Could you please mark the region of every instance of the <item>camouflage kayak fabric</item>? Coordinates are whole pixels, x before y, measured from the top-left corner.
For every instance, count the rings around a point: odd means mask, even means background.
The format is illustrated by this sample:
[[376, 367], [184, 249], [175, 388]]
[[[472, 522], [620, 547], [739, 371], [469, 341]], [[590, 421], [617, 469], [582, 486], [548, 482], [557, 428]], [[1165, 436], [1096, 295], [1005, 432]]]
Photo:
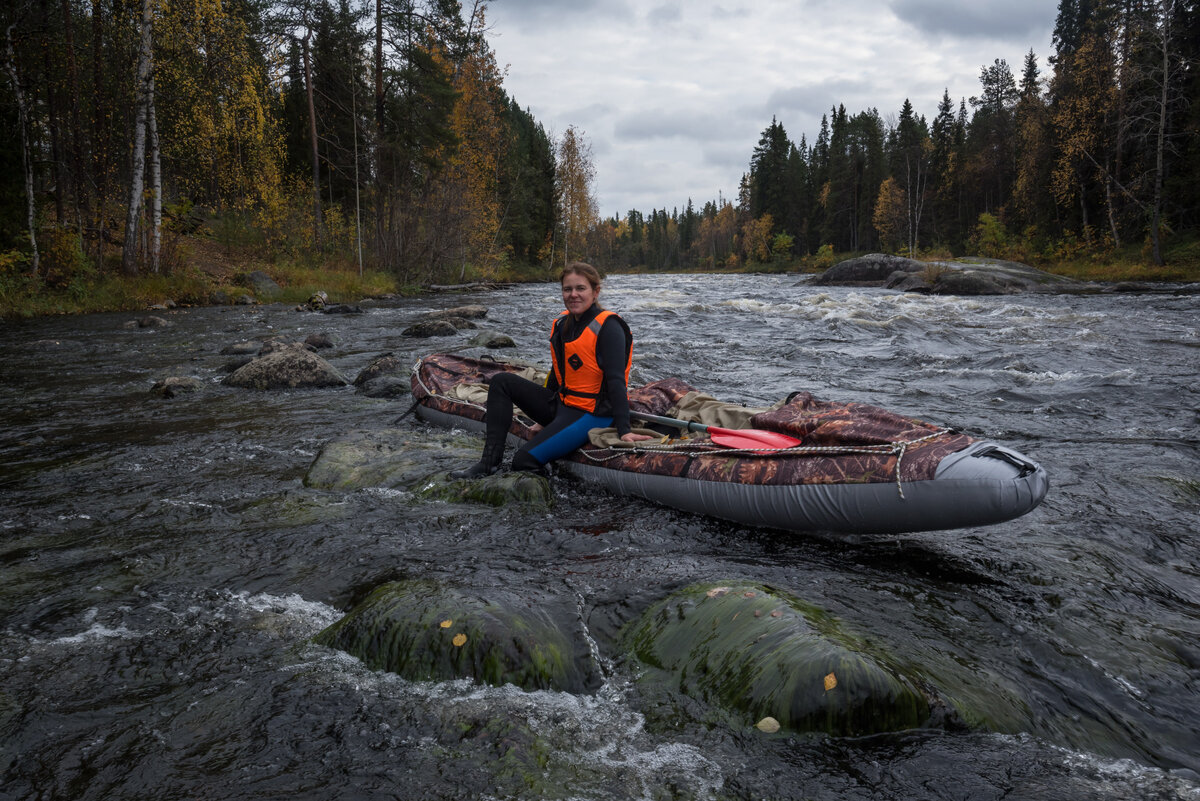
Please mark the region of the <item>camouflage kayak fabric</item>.
[[[605, 469], [724, 483], [770, 485], [895, 483], [932, 480], [942, 459], [977, 442], [963, 434], [865, 404], [820, 401], [807, 392], [797, 392], [782, 403], [749, 417], [750, 427], [787, 434], [801, 441], [801, 447], [767, 453], [742, 451], [718, 446], [705, 436], [677, 440], [608, 447], [588, 445], [566, 458], [569, 462], [601, 464]], [[480, 422], [484, 420], [486, 384], [497, 372], [529, 372], [529, 365], [438, 354], [425, 357], [413, 369], [412, 383], [414, 398], [424, 408]], [[676, 416], [680, 402], [698, 391], [679, 378], [668, 378], [628, 390], [631, 411], [661, 416]], [[531, 438], [539, 426], [516, 416], [509, 433], [524, 440]], [[474, 392], [462, 391], [473, 385]]]

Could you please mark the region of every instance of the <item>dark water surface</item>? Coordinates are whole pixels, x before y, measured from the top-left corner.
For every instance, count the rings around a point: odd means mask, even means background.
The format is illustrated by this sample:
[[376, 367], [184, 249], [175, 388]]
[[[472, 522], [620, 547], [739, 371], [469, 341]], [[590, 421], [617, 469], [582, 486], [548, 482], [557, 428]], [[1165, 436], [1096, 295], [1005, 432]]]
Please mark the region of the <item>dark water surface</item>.
[[[517, 339], [516, 355], [545, 364], [549, 321], [561, 305], [554, 284], [368, 306], [362, 316], [313, 315], [280, 306], [177, 310], [168, 329], [124, 329], [137, 315], [110, 314], [3, 325], [0, 408], [0, 797], [7, 799], [727, 799], [1200, 799], [1200, 296], [1174, 294], [941, 298], [800, 285], [795, 277], [641, 276], [611, 278], [601, 297], [628, 319], [636, 335], [634, 383], [677, 375], [723, 399], [764, 405], [800, 389], [826, 399], [865, 401], [1004, 441], [1045, 464], [1052, 482], [1046, 502], [1027, 517], [992, 527], [896, 537], [795, 535], [739, 527], [616, 497], [559, 476], [551, 512], [426, 502], [400, 490], [318, 491], [301, 480], [323, 443], [350, 430], [391, 428], [409, 401], [368, 399], [350, 388], [259, 393], [222, 386], [220, 348], [241, 339], [328, 332], [337, 344], [329, 359], [351, 379], [376, 355], [390, 350], [407, 359], [463, 345], [468, 337], [408, 341], [398, 333], [423, 312], [469, 302], [489, 306], [488, 325]], [[771, 584], [828, 610], [845, 625], [981, 714], [973, 731], [918, 731], [862, 739], [768, 736], [743, 723], [647, 708], [615, 640], [622, 626], [665, 593], [692, 582], [742, 579]], [[607, 681], [592, 697], [451, 683], [410, 683], [307, 641], [368, 590], [386, 580], [419, 576], [548, 596], [587, 629]], [[416, 441], [447, 444], [447, 462], [476, 439], [407, 419], [395, 424]], [[207, 389], [167, 401], [148, 394], [153, 381], [171, 375], [197, 375]]]

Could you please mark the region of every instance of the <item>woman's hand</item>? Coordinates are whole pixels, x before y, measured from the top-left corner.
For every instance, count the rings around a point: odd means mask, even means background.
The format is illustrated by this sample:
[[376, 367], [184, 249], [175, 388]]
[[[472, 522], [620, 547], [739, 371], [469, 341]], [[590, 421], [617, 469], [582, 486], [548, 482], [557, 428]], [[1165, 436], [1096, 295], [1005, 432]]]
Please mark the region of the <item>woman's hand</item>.
[[637, 432], [628, 432], [620, 437], [621, 440], [627, 442], [633, 442], [651, 440], [656, 438], [650, 435], [635, 433]]

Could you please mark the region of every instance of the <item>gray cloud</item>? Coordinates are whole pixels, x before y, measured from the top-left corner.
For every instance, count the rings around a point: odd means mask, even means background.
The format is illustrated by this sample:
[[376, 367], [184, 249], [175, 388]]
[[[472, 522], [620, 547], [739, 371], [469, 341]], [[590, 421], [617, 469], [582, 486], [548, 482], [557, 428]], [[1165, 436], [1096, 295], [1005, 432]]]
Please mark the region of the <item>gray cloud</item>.
[[871, 87], [862, 81], [842, 79], [832, 79], [817, 83], [776, 89], [769, 95], [766, 104], [765, 113], [770, 114], [793, 111], [806, 115], [818, 117], [837, 105], [870, 93]]
[[1036, 35], [1046, 27], [1048, 17], [1052, 25], [1054, 17], [1049, 0], [1009, 0], [1003, 3], [991, 2], [966, 2], [958, 0], [892, 0], [891, 7], [896, 16], [921, 32], [953, 37], [993, 39]]
[[496, 0], [488, 11], [499, 62], [510, 65], [504, 85], [557, 137], [571, 125], [584, 132], [592, 146], [597, 175], [595, 190], [605, 212], [669, 207], [734, 195], [759, 137], [774, 116], [784, 125], [791, 139], [815, 141], [822, 115], [840, 103], [852, 114], [876, 107], [885, 118], [898, 112], [907, 97], [921, 114], [933, 114], [945, 88], [955, 100], [978, 93], [978, 71], [996, 58], [1005, 58], [1015, 70], [1031, 46], [1044, 58], [1056, 12], [1051, 0], [642, 0]]
[[614, 126], [614, 135], [622, 139], [643, 140], [683, 138], [699, 142], [724, 139], [724, 114], [715, 114], [698, 110], [680, 110], [667, 112], [650, 109], [642, 111], [627, 113], [618, 118]]

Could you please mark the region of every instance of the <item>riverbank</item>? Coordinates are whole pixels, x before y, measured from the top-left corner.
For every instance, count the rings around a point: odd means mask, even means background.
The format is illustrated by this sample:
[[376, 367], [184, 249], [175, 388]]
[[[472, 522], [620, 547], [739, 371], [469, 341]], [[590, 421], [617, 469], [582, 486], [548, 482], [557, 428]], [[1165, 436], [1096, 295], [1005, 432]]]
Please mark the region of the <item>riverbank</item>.
[[[231, 248], [205, 236], [181, 237], [177, 245], [177, 266], [168, 273], [125, 276], [115, 269], [101, 272], [77, 259], [71, 269], [51, 269], [36, 277], [11, 264], [0, 263], [0, 319], [16, 319], [58, 315], [263, 302], [304, 303], [316, 293], [324, 292], [329, 303], [355, 303], [367, 297], [410, 296], [428, 291], [429, 287], [400, 284], [392, 273], [360, 269], [349, 254], [327, 257], [322, 264], [303, 264], [281, 260], [267, 263], [250, 248]], [[1058, 261], [1030, 260], [1040, 270], [1080, 281], [1122, 283], [1200, 283], [1200, 237], [1179, 237], [1166, 251], [1166, 265], [1156, 267], [1137, 246], [1101, 253], [1075, 252]], [[845, 253], [774, 261], [712, 271], [716, 273], [786, 273], [817, 274], [836, 263], [865, 254]], [[513, 265], [488, 279], [500, 283], [524, 283], [548, 280], [548, 271], [541, 266]], [[268, 298], [260, 297], [249, 277], [256, 272], [268, 275], [279, 287]], [[954, 258], [947, 252], [931, 251], [917, 255], [923, 262]], [[467, 270], [468, 281], [480, 279]]]

